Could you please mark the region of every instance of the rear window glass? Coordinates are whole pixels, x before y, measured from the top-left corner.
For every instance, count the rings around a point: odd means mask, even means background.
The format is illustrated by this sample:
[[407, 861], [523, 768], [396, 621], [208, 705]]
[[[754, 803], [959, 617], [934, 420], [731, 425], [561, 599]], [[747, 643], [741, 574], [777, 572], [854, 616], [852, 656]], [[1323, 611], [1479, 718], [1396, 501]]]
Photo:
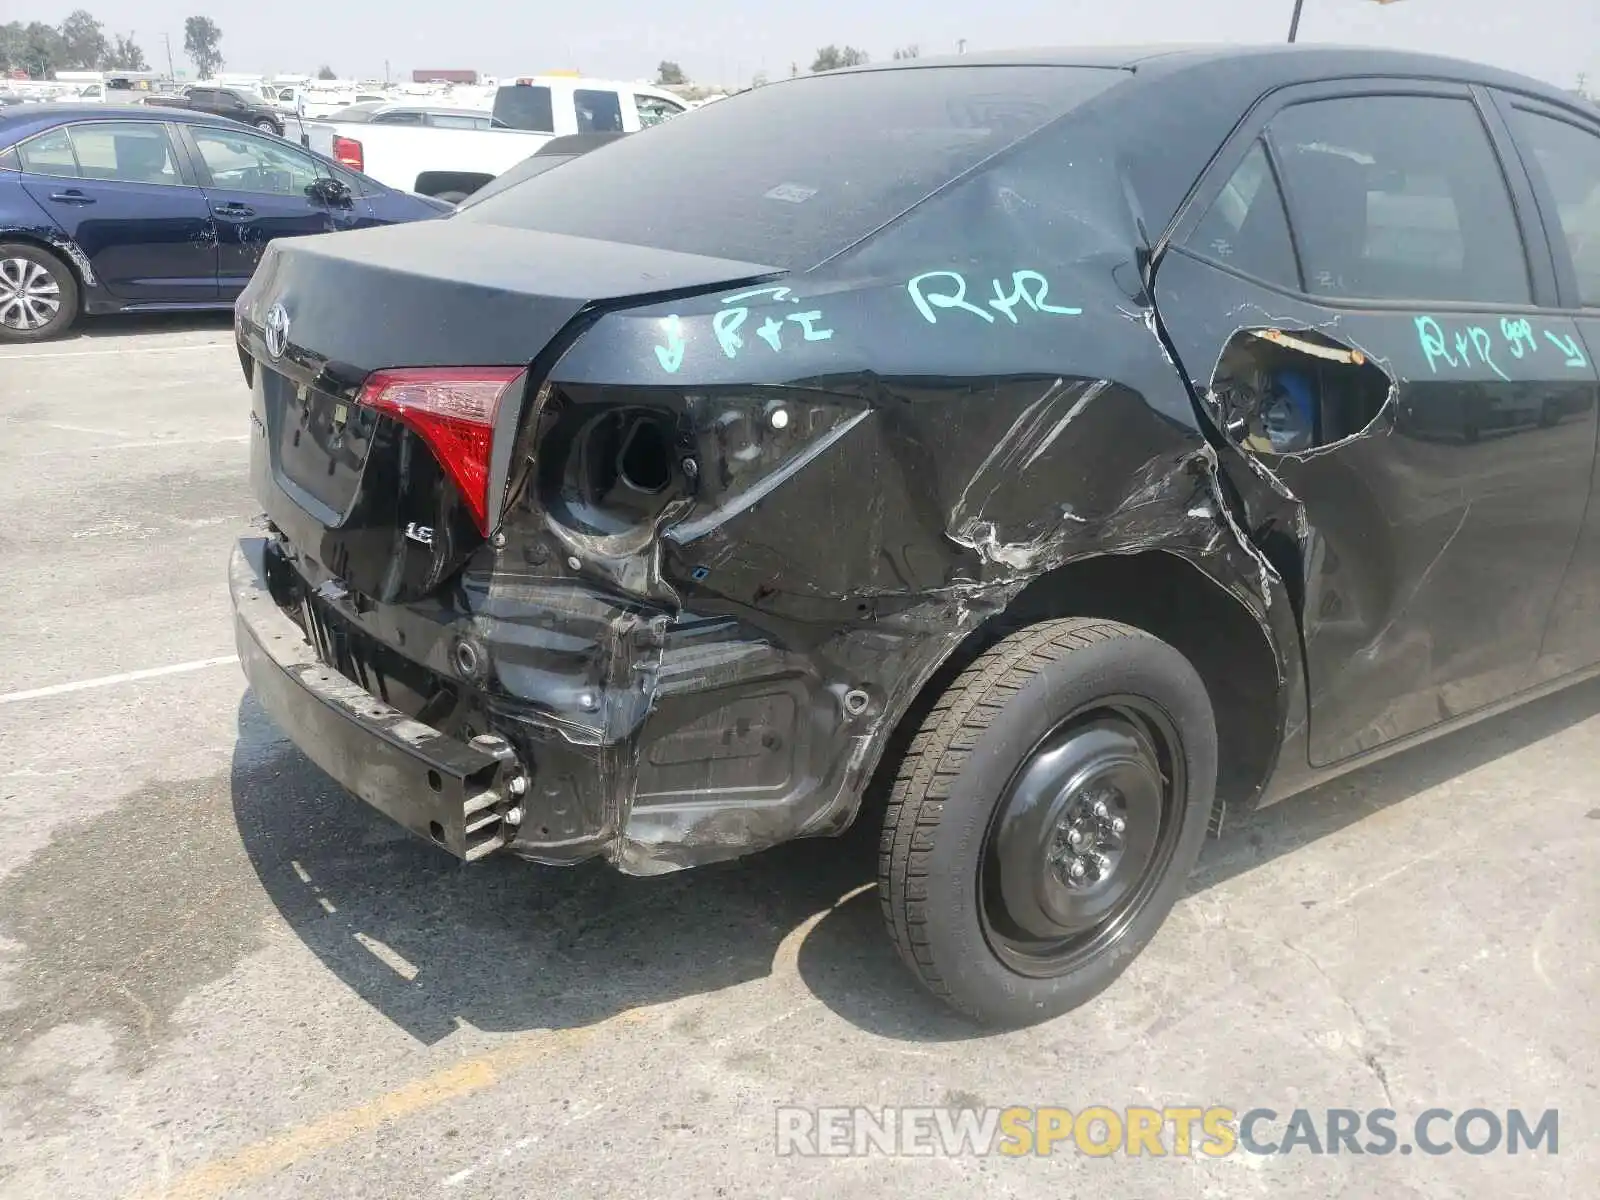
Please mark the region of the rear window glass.
[[849, 246], [984, 159], [1128, 76], [1119, 70], [1075, 67], [947, 67], [900, 69], [824, 75], [758, 88], [620, 140], [615, 145], [513, 186], [459, 214], [458, 219], [664, 248], [802, 270]]
[[576, 124], [579, 133], [609, 132], [621, 132], [623, 128], [620, 98], [618, 93], [611, 91], [580, 89], [574, 93]]
[[543, 86], [524, 86], [514, 85], [498, 88], [493, 107], [493, 121], [498, 126], [512, 129], [541, 132], [554, 132], [552, 99], [550, 88]]

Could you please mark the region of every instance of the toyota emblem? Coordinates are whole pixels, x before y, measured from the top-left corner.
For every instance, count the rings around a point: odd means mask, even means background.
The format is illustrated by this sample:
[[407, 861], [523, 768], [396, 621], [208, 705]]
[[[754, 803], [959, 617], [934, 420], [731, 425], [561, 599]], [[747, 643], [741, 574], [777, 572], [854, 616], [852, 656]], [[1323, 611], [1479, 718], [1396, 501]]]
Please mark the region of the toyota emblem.
[[281, 303], [276, 303], [267, 313], [264, 324], [264, 335], [265, 347], [271, 358], [275, 360], [281, 358], [287, 348], [290, 320], [287, 312]]

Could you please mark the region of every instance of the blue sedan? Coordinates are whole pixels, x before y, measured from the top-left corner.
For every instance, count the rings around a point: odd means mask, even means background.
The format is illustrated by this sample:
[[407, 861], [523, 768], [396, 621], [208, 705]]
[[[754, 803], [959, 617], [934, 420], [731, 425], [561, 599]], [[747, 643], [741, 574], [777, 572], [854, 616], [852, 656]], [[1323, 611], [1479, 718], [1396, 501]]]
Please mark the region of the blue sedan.
[[41, 340], [61, 333], [85, 313], [227, 309], [249, 281], [267, 243], [275, 238], [332, 232], [440, 217], [453, 206], [388, 187], [306, 150], [220, 117], [164, 109], [97, 106], [22, 106], [0, 109], [0, 343]]

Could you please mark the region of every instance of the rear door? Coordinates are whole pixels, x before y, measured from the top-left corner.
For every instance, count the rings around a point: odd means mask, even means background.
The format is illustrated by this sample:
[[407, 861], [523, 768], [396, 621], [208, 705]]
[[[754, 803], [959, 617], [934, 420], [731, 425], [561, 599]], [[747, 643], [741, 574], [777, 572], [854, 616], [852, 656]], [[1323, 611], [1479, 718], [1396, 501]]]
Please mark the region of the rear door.
[[[1576, 325], [1577, 344], [1567, 349], [1594, 362], [1600, 349], [1600, 122], [1591, 111], [1552, 106], [1520, 96], [1503, 94], [1496, 97], [1530, 175], [1544, 226], [1551, 236], [1562, 317]], [[1541, 679], [1555, 678], [1600, 664], [1600, 489], [1599, 478], [1589, 495], [1582, 536], [1555, 604], [1541, 649], [1537, 672]], [[1587, 402], [1592, 405], [1600, 398], [1599, 376]]]
[[217, 252], [210, 210], [166, 124], [152, 121], [90, 121], [60, 127], [37, 135], [17, 147], [23, 188], [82, 251], [101, 287], [118, 299], [156, 303], [208, 302], [217, 299]]
[[267, 245], [276, 238], [340, 231], [357, 227], [368, 214], [366, 201], [354, 195], [348, 204], [330, 204], [312, 195], [318, 179], [331, 178], [331, 171], [316, 158], [282, 139], [216, 126], [188, 125], [182, 129], [201, 168], [205, 195], [218, 232], [217, 282], [224, 300], [237, 296], [253, 274]]
[[1488, 98], [1466, 86], [1396, 80], [1322, 85], [1279, 93], [1232, 139], [1174, 234], [1176, 246], [1159, 266], [1156, 295], [1163, 322], [1212, 419], [1245, 458], [1229, 464], [1248, 485], [1259, 474], [1304, 505], [1305, 528], [1252, 513], [1252, 533], [1284, 572], [1300, 606], [1310, 695], [1310, 760], [1333, 763], [1501, 700], [1530, 685], [1545, 626], [1581, 528], [1596, 448], [1595, 374], [1574, 319], [1556, 309], [1555, 273], [1527, 180]]

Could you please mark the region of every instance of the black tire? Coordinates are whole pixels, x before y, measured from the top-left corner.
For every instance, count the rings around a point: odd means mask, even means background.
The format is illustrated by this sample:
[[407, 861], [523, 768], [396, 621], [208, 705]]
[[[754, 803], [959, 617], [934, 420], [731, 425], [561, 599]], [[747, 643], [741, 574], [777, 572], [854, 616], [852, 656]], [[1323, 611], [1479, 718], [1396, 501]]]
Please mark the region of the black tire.
[[[1033, 625], [1002, 640], [978, 658], [949, 686], [926, 717], [898, 767], [880, 844], [879, 885], [884, 919], [900, 954], [925, 987], [961, 1012], [987, 1025], [1014, 1026], [1045, 1020], [1083, 1004], [1113, 982], [1155, 933], [1178, 898], [1203, 845], [1215, 792], [1217, 745], [1212, 707], [1205, 686], [1188, 660], [1173, 647], [1135, 628], [1101, 619], [1070, 618]], [[1131, 888], [1102, 918], [1061, 940], [1042, 939], [1011, 924], [1013, 891], [999, 886], [1002, 846], [1010, 863], [1035, 861], [1018, 846], [1040, 849], [1023, 891], [1037, 899], [1047, 887], [1090, 909]], [[1063, 838], [1085, 839], [1096, 878], [1069, 883], [1059, 851], [1083, 867]], [[1089, 755], [1114, 752], [1137, 804], [1115, 789], [1079, 792], [1112, 779]], [[1053, 800], [1032, 781], [1045, 768], [1069, 770], [1073, 787], [1060, 785]], [[1094, 828], [1061, 823], [1088, 803]], [[1112, 838], [1104, 796], [1125, 815]], [[1150, 763], [1129, 767], [1128, 747], [1153, 754]], [[1015, 798], [1024, 784], [1035, 788], [1031, 805]], [[1134, 813], [1161, 814], [1148, 831]], [[1044, 910], [1037, 906], [1026, 914], [1036, 929]], [[1150, 849], [1134, 842], [1154, 838]]]
[[278, 136], [282, 136], [282, 127], [270, 120], [263, 119], [256, 122], [256, 128], [261, 131]]
[[[66, 263], [50, 251], [29, 243], [0, 243], [0, 344], [37, 342], [58, 336], [71, 326], [79, 315], [80, 299], [77, 279]], [[55, 289], [53, 296], [56, 307], [53, 315], [42, 324], [21, 329], [24, 309], [12, 307], [9, 301], [22, 294], [13, 286], [25, 275], [35, 280], [33, 287], [37, 288], [37, 276], [26, 267], [18, 269], [8, 264], [32, 264], [46, 272]], [[34, 290], [29, 293], [39, 302], [42, 293]], [[37, 308], [28, 311], [36, 316]]]

